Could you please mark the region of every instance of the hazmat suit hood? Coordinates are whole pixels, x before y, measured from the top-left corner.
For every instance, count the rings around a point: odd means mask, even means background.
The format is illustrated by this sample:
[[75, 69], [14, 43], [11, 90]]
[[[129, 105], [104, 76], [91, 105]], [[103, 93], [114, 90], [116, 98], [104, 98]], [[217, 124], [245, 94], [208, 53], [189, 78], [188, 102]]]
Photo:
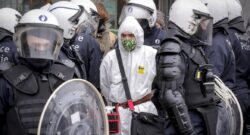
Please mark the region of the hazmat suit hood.
[[127, 51], [123, 48], [121, 38], [121, 34], [124, 32], [130, 32], [134, 34], [136, 41], [136, 46], [134, 51], [143, 45], [144, 41], [144, 34], [143, 30], [138, 22], [134, 17], [130, 16], [126, 17], [119, 28], [118, 33], [118, 44], [121, 51]]

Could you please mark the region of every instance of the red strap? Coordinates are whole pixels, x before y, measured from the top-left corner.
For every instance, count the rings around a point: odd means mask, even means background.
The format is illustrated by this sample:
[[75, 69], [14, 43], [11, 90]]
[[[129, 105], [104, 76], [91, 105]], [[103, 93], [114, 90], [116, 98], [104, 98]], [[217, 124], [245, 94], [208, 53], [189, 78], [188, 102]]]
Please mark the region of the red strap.
[[127, 103], [128, 101], [128, 106], [130, 110], [134, 110], [134, 105], [132, 100], [128, 100]]

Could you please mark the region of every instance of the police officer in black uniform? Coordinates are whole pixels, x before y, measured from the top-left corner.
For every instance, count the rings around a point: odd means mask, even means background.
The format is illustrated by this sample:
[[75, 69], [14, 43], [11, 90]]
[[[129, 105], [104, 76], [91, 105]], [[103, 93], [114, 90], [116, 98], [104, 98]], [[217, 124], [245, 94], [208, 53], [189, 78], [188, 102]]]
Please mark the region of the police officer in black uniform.
[[49, 7], [48, 11], [55, 15], [59, 22], [61, 27], [64, 29], [63, 35], [64, 41], [61, 51], [59, 55], [59, 61], [70, 67], [74, 67], [75, 69], [76, 76], [79, 78], [86, 79], [86, 74], [85, 63], [81, 56], [79, 52], [75, 51], [72, 47], [70, 42], [75, 35], [76, 31], [79, 26], [84, 20], [83, 20], [86, 14], [84, 8], [76, 5], [70, 2], [64, 1], [60, 1], [53, 4]]
[[56, 61], [63, 42], [63, 31], [59, 26], [57, 19], [50, 13], [44, 10], [36, 9], [28, 12], [22, 17], [19, 23], [16, 27], [16, 32], [14, 36], [14, 40], [18, 48], [20, 57], [18, 64], [0, 70], [2, 71], [0, 82], [0, 130], [2, 135], [36, 135], [39, 119], [44, 106], [51, 93], [63, 82], [72, 78], [74, 74], [74, 69], [57, 62]]
[[12, 37], [14, 32], [14, 28], [17, 24], [21, 17], [21, 14], [17, 11], [15, 9], [7, 8], [1, 8], [0, 11], [0, 18], [2, 18], [0, 22], [0, 62], [7, 62], [16, 63], [17, 61], [16, 56], [17, 58], [17, 51], [16, 46], [13, 41]]
[[217, 126], [218, 112], [217, 105], [220, 100], [204, 83], [211, 81], [212, 79], [211, 65], [208, 64], [203, 49], [204, 46], [211, 44], [212, 17], [211, 17], [209, 12], [205, 5], [198, 0], [178, 0], [173, 3], [170, 12], [170, 20], [167, 32], [167, 38], [163, 41], [157, 57], [157, 76], [158, 84], [161, 88], [160, 95], [160, 102], [167, 113], [169, 119], [173, 125], [173, 129], [168, 121], [165, 131], [165, 134], [171, 134], [186, 135], [193, 134], [216, 135], [217, 131]]
[[[98, 12], [96, 5], [91, 1], [87, 1], [71, 0], [71, 2], [84, 7], [84, 8], [90, 16], [83, 21], [85, 22], [81, 24], [76, 35], [75, 35], [71, 41], [71, 43], [75, 51], [79, 52], [81, 56], [85, 63], [85, 64], [87, 79], [90, 82], [99, 90], [100, 90], [100, 73], [99, 69], [103, 56], [103, 54], [100, 48], [100, 45], [97, 40], [97, 33], [100, 29], [99, 30], [99, 26], [102, 26], [103, 21], [101, 21], [101, 18]], [[110, 39], [105, 39], [108, 40]]]
[[250, 66], [248, 65], [250, 56], [250, 43], [249, 38], [246, 34], [246, 30], [244, 26], [244, 22], [241, 14], [242, 12], [242, 8], [240, 4], [235, 0], [227, 0], [227, 4], [229, 16], [229, 29], [228, 29], [230, 41], [231, 41], [233, 50], [235, 55], [236, 65], [236, 81], [235, 85], [232, 90], [234, 90], [233, 91], [237, 97], [241, 105], [241, 108], [244, 115], [244, 121], [245, 125], [244, 130], [245, 128], [245, 134], [250, 133], [250, 105], [249, 101], [250, 97], [250, 88], [248, 84], [248, 80], [250, 71]]
[[[62, 51], [59, 57], [64, 63], [73, 63], [70, 60], [78, 66], [78, 72], [82, 74], [80, 77], [85, 79], [92, 83], [97, 89], [100, 89], [99, 82], [99, 69], [101, 62], [102, 56], [100, 48], [98, 43], [91, 34], [91, 32], [96, 31], [94, 27], [93, 28], [89, 22], [93, 22], [91, 16], [87, 12], [82, 6], [78, 6], [71, 2], [64, 1], [60, 1], [53, 4], [48, 10], [55, 15], [60, 21], [62, 26], [64, 30], [64, 44], [62, 48]], [[61, 14], [62, 11], [66, 14]]]

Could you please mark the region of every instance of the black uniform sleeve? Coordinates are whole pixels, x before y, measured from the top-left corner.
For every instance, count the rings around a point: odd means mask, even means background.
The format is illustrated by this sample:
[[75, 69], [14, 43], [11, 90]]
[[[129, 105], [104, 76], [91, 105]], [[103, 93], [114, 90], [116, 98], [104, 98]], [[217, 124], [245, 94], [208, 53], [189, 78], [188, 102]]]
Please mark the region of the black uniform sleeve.
[[89, 81], [98, 89], [100, 89], [100, 80], [99, 82], [100, 76], [100, 71], [99, 69], [101, 64], [102, 56], [102, 55], [98, 42], [94, 40], [93, 39], [91, 44], [93, 48], [91, 49], [91, 53], [89, 59], [89, 70], [87, 74], [88, 78], [88, 82]]
[[99, 79], [100, 77], [100, 73], [99, 68], [101, 63], [102, 57], [102, 55], [99, 44], [91, 35], [79, 35], [83, 37], [83, 40], [79, 40], [79, 38], [76, 38], [76, 45], [79, 45], [79, 53], [81, 54], [83, 61], [84, 59], [86, 69], [87, 79], [90, 82], [98, 89], [100, 89], [100, 83]]
[[159, 85], [161, 88], [160, 98], [164, 108], [168, 115], [174, 125], [175, 129], [180, 133], [178, 134], [191, 134], [193, 130], [189, 114], [188, 113], [187, 105], [186, 105], [184, 97], [184, 92], [185, 92], [182, 86], [184, 81], [186, 65], [185, 63], [186, 63], [183, 55], [181, 55], [181, 49], [180, 45], [176, 42], [169, 41], [164, 43], [163, 43], [159, 52], [158, 56], [159, 58], [157, 62], [158, 66], [158, 70], [157, 75]]
[[214, 36], [212, 46], [207, 47], [205, 50], [206, 55], [208, 56], [209, 62], [210, 63], [214, 65], [213, 72], [216, 75], [221, 78], [226, 85], [230, 88], [233, 88], [235, 83], [235, 58], [230, 41], [223, 35], [219, 33], [218, 34]]

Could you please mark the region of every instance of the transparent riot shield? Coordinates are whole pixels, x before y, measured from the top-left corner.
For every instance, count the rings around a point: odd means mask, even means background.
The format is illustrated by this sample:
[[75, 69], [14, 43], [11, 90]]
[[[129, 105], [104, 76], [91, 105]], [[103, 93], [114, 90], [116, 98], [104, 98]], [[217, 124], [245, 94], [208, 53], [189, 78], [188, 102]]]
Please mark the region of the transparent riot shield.
[[221, 98], [221, 102], [218, 106], [219, 110], [218, 115], [217, 129], [216, 134], [219, 135], [223, 134], [232, 135], [241, 135], [243, 132], [243, 117], [240, 105], [237, 99], [231, 90], [221, 81], [219, 77], [215, 76], [215, 93]]
[[90, 83], [84, 80], [80, 79], [72, 79], [60, 85], [52, 94], [48, 100], [45, 106], [41, 115], [38, 127], [38, 131], [37, 135], [108, 135], [108, 122], [104, 104], [103, 100], [101, 96], [94, 86]]

